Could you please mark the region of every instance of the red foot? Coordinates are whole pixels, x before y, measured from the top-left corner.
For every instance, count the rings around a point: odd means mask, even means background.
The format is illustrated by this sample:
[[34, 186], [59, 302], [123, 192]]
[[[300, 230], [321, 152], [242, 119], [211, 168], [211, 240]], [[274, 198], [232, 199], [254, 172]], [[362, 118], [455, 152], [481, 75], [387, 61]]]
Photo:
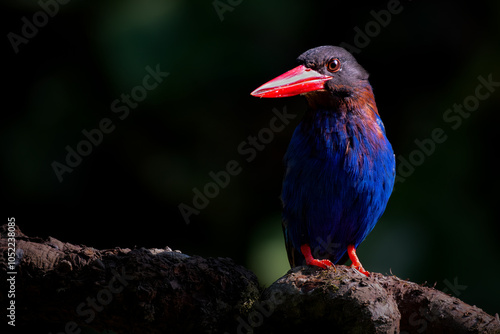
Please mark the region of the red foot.
[[368, 277], [370, 277], [370, 273], [364, 269], [359, 260], [359, 259], [356, 254], [356, 250], [354, 246], [355, 245], [348, 245], [348, 250], [347, 248], [348, 255], [350, 259], [352, 262], [351, 268], [353, 268], [357, 270]]
[[301, 251], [305, 258], [307, 266], [308, 265], [312, 265], [320, 267], [325, 269], [328, 267], [333, 266], [333, 264], [330, 260], [324, 259], [322, 260], [314, 259], [311, 253], [311, 250], [309, 244], [305, 244], [301, 246]]

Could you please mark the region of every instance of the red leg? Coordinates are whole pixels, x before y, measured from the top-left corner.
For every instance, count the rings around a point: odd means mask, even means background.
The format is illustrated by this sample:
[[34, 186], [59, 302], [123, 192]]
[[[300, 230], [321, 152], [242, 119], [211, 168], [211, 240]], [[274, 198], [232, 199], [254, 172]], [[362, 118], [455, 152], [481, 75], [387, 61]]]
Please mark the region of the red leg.
[[355, 245], [348, 245], [348, 250], [347, 248], [348, 255], [350, 259], [352, 262], [351, 268], [353, 268], [357, 270], [368, 277], [370, 277], [370, 273], [363, 268], [356, 254], [356, 250], [354, 246]]
[[308, 265], [312, 265], [320, 267], [325, 269], [329, 266], [333, 266], [332, 262], [330, 260], [324, 259], [322, 260], [314, 259], [311, 253], [311, 250], [309, 245], [304, 243], [301, 247], [301, 251], [305, 258], [307, 266]]

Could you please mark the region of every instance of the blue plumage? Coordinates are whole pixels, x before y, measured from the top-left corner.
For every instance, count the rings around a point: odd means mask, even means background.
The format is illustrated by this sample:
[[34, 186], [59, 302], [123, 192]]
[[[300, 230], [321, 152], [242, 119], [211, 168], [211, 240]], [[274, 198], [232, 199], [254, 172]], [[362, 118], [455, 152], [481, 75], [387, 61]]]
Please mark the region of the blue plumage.
[[303, 120], [295, 130], [285, 157], [286, 170], [282, 189], [283, 215], [283, 229], [291, 267], [307, 263], [324, 267], [329, 262], [316, 259], [328, 259], [335, 264], [347, 259], [346, 251], [351, 247], [350, 257], [355, 267], [366, 274], [355, 254], [355, 250], [372, 230], [384, 211], [393, 188], [395, 173], [395, 159], [391, 145], [386, 137], [384, 126], [379, 116], [367, 73], [346, 50], [338, 47], [326, 46], [309, 50], [298, 58], [300, 66], [265, 84], [255, 91], [254, 95], [266, 97], [276, 97], [305, 94], [309, 106]]
[[[285, 157], [286, 172], [282, 191], [284, 231], [286, 239], [299, 251], [302, 244], [309, 243], [314, 256], [318, 258], [328, 258], [335, 264], [343, 257], [349, 244], [354, 244], [355, 249], [371, 231], [382, 214], [393, 188], [395, 163], [392, 147], [387, 139], [379, 116], [366, 105], [360, 109], [352, 110], [308, 110], [306, 118], [295, 130]], [[372, 125], [374, 112], [378, 124]], [[374, 127], [378, 132], [373, 132]]]

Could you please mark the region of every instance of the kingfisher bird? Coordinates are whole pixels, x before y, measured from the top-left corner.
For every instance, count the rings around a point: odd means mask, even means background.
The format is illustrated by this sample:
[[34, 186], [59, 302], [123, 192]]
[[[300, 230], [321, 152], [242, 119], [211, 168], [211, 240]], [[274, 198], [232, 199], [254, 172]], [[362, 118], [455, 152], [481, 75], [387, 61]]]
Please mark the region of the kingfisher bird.
[[282, 224], [288, 259], [292, 268], [304, 264], [325, 268], [351, 260], [351, 266], [366, 276], [371, 275], [362, 267], [355, 250], [372, 230], [383, 213], [393, 189], [395, 177], [395, 156], [377, 109], [372, 88], [368, 80], [369, 74], [346, 49], [335, 46], [321, 46], [306, 51], [297, 58], [298, 66], [262, 85], [250, 94], [257, 97], [274, 98], [304, 95], [307, 100], [308, 108], [301, 122], [295, 130], [284, 158], [286, 170], [283, 182], [281, 198], [283, 206]]

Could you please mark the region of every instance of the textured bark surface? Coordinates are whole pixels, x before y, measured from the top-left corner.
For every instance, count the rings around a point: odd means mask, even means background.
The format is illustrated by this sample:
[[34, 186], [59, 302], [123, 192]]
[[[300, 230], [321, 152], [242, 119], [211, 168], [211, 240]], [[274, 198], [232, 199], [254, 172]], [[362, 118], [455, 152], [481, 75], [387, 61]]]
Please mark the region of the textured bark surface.
[[[118, 333], [168, 333], [187, 332], [198, 333], [231, 330], [237, 326], [236, 318], [250, 308], [259, 295], [257, 278], [252, 272], [226, 258], [205, 258], [187, 255], [167, 249], [119, 249], [97, 250], [90, 247], [73, 245], [51, 238], [44, 240], [26, 237], [18, 229], [16, 247], [19, 264], [16, 269], [16, 330], [33, 330], [37, 332], [76, 333], [85, 326], [98, 330], [111, 329]], [[4, 256], [0, 259], [2, 268], [6, 268], [6, 252], [5, 227], [4, 225], [0, 247]], [[6, 305], [6, 286], [2, 286], [2, 305]]]
[[273, 295], [276, 301], [270, 308], [274, 311], [259, 327], [259, 332], [266, 333], [298, 332], [303, 333], [314, 333], [326, 329], [333, 333], [500, 333], [500, 321], [497, 314], [493, 317], [475, 306], [471, 306], [454, 297], [437, 290], [391, 276], [374, 273], [367, 277], [345, 266], [336, 266], [336, 268], [325, 270], [313, 267], [295, 267], [264, 291], [263, 300]]
[[[500, 333], [499, 319], [442, 292], [391, 276], [374, 273], [369, 278], [345, 266], [325, 270], [313, 267], [295, 267], [262, 292], [259, 288], [257, 279], [253, 273], [229, 259], [190, 256], [168, 249], [116, 249], [99, 250], [89, 247], [69, 244], [50, 237], [46, 240], [28, 237], [16, 229], [16, 297], [16, 332], [79, 333], [81, 329], [112, 330], [117, 333], [313, 333], [319, 332], [350, 333]], [[7, 225], [1, 227], [0, 248], [2, 252], [0, 266], [7, 269]], [[2, 279], [0, 298], [3, 310], [7, 302], [8, 282]]]

